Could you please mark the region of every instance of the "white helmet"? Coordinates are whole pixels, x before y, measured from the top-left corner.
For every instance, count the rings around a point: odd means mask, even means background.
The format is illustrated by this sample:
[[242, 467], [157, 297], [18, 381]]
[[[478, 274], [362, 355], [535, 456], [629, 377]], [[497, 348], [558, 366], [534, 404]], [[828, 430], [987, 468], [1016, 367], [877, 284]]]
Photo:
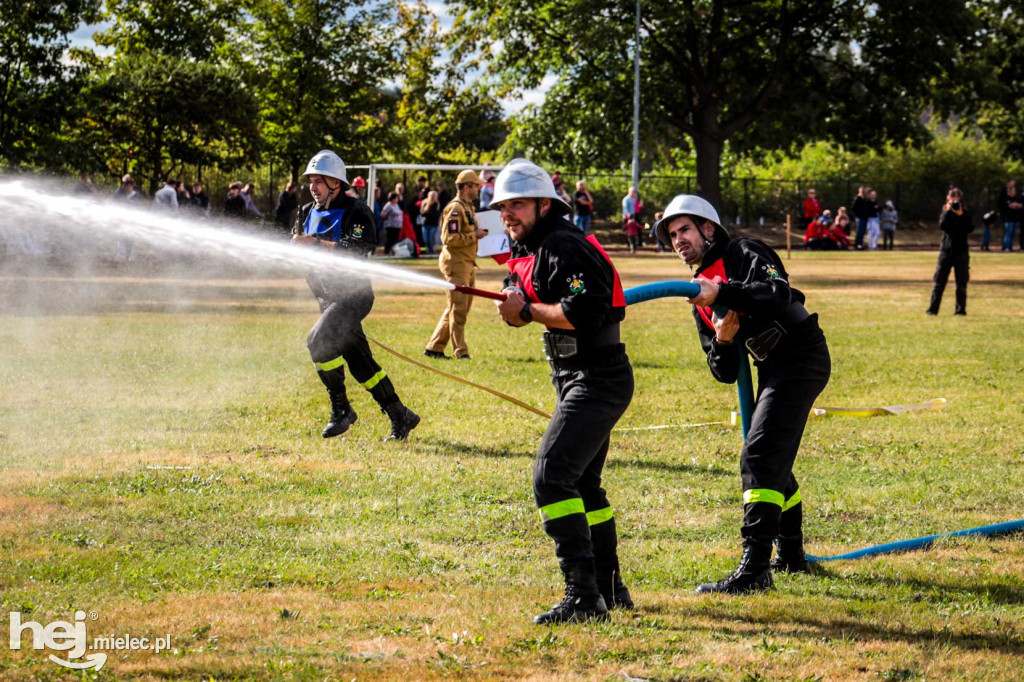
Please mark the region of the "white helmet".
[[306, 176], [316, 174], [340, 180], [343, 184], [343, 189], [347, 189], [350, 186], [347, 180], [345, 164], [339, 156], [332, 151], [328, 150], [322, 150], [311, 158], [303, 175]]
[[502, 169], [495, 180], [493, 197], [490, 203], [492, 207], [496, 204], [518, 198], [548, 198], [566, 210], [571, 209], [556, 192], [550, 175], [537, 165], [525, 159], [518, 158], [513, 160]]
[[680, 194], [674, 197], [666, 207], [662, 218], [654, 224], [660, 241], [664, 244], [671, 244], [668, 234], [668, 225], [672, 219], [685, 215], [694, 216], [713, 222], [719, 229], [723, 228], [718, 214], [714, 207], [703, 198], [693, 195]]

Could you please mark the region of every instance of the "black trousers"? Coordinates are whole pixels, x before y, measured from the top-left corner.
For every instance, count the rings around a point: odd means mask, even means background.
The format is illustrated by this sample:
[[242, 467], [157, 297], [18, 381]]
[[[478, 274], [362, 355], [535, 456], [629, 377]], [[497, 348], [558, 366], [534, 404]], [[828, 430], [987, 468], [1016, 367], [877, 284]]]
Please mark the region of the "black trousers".
[[969, 277], [969, 252], [953, 253], [946, 251], [940, 251], [936, 269], [933, 279], [934, 286], [932, 291], [929, 311], [937, 315], [943, 295], [951, 269], [954, 273], [955, 285], [955, 299], [956, 303], [955, 312], [960, 313], [966, 313], [967, 288]]
[[802, 504], [798, 483], [793, 473], [793, 467], [811, 407], [828, 382], [831, 371], [831, 361], [824, 335], [817, 324], [817, 315], [813, 315], [786, 336], [763, 363], [758, 363], [758, 391], [749, 431], [740, 457], [744, 504], [743, 537], [771, 542], [781, 534], [791, 536], [801, 533]]
[[615, 555], [617, 542], [612, 509], [602, 485], [602, 472], [609, 447], [610, 432], [630, 404], [634, 388], [633, 374], [623, 345], [619, 345], [601, 361], [575, 368], [553, 367], [552, 379], [558, 394], [557, 405], [542, 440], [535, 465], [533, 483], [536, 502], [540, 510], [546, 532], [555, 542], [555, 553], [562, 563], [597, 559], [596, 564], [618, 564]]
[[894, 240], [895, 230], [888, 230], [882, 229], [883, 241], [883, 250], [893, 250], [894, 246]]
[[354, 295], [344, 299], [334, 300], [318, 297], [321, 315], [309, 333], [307, 340], [308, 349], [322, 381], [330, 391], [344, 392], [344, 367], [346, 363], [354, 379], [368, 391], [382, 407], [399, 399], [391, 381], [372, 355], [361, 322], [370, 313], [374, 300], [372, 290], [361, 290]]

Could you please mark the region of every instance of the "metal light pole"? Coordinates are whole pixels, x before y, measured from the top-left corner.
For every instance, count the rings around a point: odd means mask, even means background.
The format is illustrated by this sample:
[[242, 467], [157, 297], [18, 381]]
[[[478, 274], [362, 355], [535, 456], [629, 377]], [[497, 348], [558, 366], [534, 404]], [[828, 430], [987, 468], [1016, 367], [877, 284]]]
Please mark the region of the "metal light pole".
[[640, 30], [641, 0], [637, 0], [636, 9], [635, 48], [634, 81], [633, 143], [632, 166], [632, 185], [639, 191], [640, 170], [639, 165], [639, 127], [640, 105]]

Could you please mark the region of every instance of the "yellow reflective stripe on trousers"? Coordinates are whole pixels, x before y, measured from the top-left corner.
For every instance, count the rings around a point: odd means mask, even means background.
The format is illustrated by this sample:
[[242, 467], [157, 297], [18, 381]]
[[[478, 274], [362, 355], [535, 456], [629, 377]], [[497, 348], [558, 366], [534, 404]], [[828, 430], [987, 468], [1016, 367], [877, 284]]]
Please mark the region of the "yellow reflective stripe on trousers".
[[802, 501], [802, 497], [799, 488], [790, 498], [783, 503], [782, 507], [782, 511], [784, 512], [800, 503]]
[[387, 376], [384, 370], [382, 369], [365, 382], [360, 383], [366, 390], [370, 390], [376, 386], [381, 380]]
[[605, 508], [585, 513], [586, 514], [588, 525], [592, 526], [611, 520], [613, 517], [613, 511], [610, 506]]
[[554, 520], [572, 514], [585, 514], [585, 508], [582, 498], [572, 498], [543, 506], [539, 509], [543, 522]]
[[345, 364], [344, 357], [339, 357], [324, 363], [319, 363], [313, 362], [316, 368], [321, 371], [330, 371]]
[[783, 494], [774, 490], [764, 489], [750, 489], [743, 492], [743, 502], [744, 504], [761, 502], [775, 504], [781, 507], [785, 504], [785, 499]]

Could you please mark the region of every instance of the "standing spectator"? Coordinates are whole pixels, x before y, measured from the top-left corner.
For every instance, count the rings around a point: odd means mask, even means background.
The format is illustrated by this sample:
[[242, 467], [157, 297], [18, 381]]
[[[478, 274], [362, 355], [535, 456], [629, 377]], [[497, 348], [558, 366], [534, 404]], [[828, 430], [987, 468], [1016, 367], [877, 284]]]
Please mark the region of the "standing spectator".
[[154, 196], [154, 206], [158, 211], [167, 212], [177, 212], [178, 208], [178, 194], [177, 189], [178, 183], [175, 179], [169, 178], [165, 182], [164, 187], [157, 191]]
[[626, 233], [628, 246], [631, 254], [635, 253], [641, 246], [641, 233], [642, 227], [635, 217], [631, 216], [626, 222], [623, 228]]
[[417, 185], [404, 203], [405, 212], [410, 219], [414, 227], [415, 240], [418, 244], [425, 245], [423, 231], [424, 220], [420, 213], [420, 207], [430, 191], [427, 176], [419, 176], [417, 179]]
[[956, 302], [955, 315], [966, 315], [967, 286], [969, 279], [969, 265], [968, 234], [973, 231], [974, 227], [971, 213], [966, 210], [961, 190], [951, 186], [939, 222], [942, 233], [939, 256], [933, 280], [934, 284], [929, 307], [926, 311], [926, 315], [937, 315], [951, 268], [954, 272], [956, 291]]
[[844, 236], [848, 236], [851, 232], [850, 225], [850, 218], [848, 214], [846, 206], [842, 206], [837, 210], [837, 214], [834, 221], [833, 231], [837, 228], [842, 231]]
[[183, 181], [179, 181], [176, 186], [178, 205], [180, 211], [184, 211], [191, 207], [191, 196], [186, 185]]
[[576, 191], [574, 197], [574, 204], [575, 210], [574, 223], [579, 228], [582, 233], [586, 234], [589, 230], [591, 222], [593, 209], [593, 197], [587, 189], [584, 181], [581, 180], [576, 183]]
[[[136, 204], [140, 201], [141, 195], [135, 190], [133, 178], [128, 174], [125, 174], [122, 178], [121, 186], [113, 192], [113, 196], [116, 201], [122, 201], [132, 204]], [[135, 242], [131, 238], [121, 235], [116, 240], [117, 260], [121, 262], [134, 261], [136, 252]]]
[[395, 193], [397, 193], [399, 199], [400, 207], [404, 205], [405, 192], [406, 190], [404, 183], [396, 183], [394, 190]]
[[122, 178], [120, 187], [113, 192], [113, 197], [118, 200], [140, 201], [141, 195], [136, 191], [133, 179], [130, 174], [125, 174]]
[[74, 186], [73, 191], [76, 194], [88, 195], [96, 193], [96, 189], [91, 180], [91, 174], [87, 171], [80, 172], [80, 181]]
[[262, 215], [255, 203], [253, 198], [255, 190], [253, 183], [246, 183], [241, 191], [241, 195], [245, 204], [245, 213], [246, 217], [252, 216], [253, 218], [258, 220], [262, 218]]
[[[1015, 179], [1009, 179], [1000, 194], [999, 201], [999, 208], [1004, 224], [1004, 233], [1002, 251], [1010, 253], [1013, 249], [1013, 234], [1019, 227], [1020, 221], [1024, 207], [1024, 198], [1017, 193]], [[1024, 232], [1022, 232], [1022, 249], [1024, 249]]]
[[[384, 204], [384, 194], [382, 181], [378, 178], [375, 183], [373, 198], [373, 208], [375, 223], [379, 228], [381, 224], [380, 221], [380, 214]], [[384, 230], [378, 229], [378, 245], [380, 245], [381, 236]]]
[[990, 246], [992, 227], [997, 221], [999, 217], [999, 213], [996, 211], [989, 211], [983, 215], [982, 221], [983, 227], [982, 241], [980, 249], [982, 251], [990, 251]]
[[867, 230], [867, 223], [869, 215], [868, 196], [868, 188], [865, 186], [860, 186], [857, 195], [852, 202], [851, 209], [857, 225], [856, 234], [854, 241], [854, 248], [859, 250], [863, 248], [864, 237]]
[[438, 244], [439, 232], [439, 225], [441, 210], [438, 194], [435, 190], [430, 190], [420, 206], [420, 215], [423, 219], [422, 229], [423, 233], [424, 244], [429, 254], [434, 254], [434, 246]]
[[356, 176], [351, 184], [351, 187], [348, 193], [350, 196], [366, 203], [365, 193], [366, 187], [366, 183], [362, 176]]
[[480, 211], [489, 210], [491, 199], [493, 198], [495, 174], [489, 170], [483, 172], [482, 177], [485, 183], [481, 189], [480, 196]]
[[622, 207], [623, 221], [628, 222], [630, 218], [638, 217], [639, 213], [638, 206], [638, 197], [636, 188], [632, 186], [628, 189], [627, 195], [622, 200]]
[[381, 224], [385, 232], [385, 254], [389, 254], [392, 248], [398, 241], [402, 228], [404, 214], [399, 204], [401, 198], [398, 192], [391, 192], [388, 196], [388, 200], [381, 210], [380, 217]]
[[193, 210], [207, 217], [210, 212], [210, 204], [209, 199], [204, 190], [203, 184], [199, 181], [195, 181], [192, 186], [192, 195], [190, 201]]
[[439, 204], [443, 207], [447, 207], [448, 205], [453, 199], [452, 195], [446, 190], [446, 183], [442, 180], [438, 180], [435, 186], [435, 188], [438, 193]]
[[238, 220], [245, 220], [246, 204], [241, 192], [244, 184], [237, 180], [229, 185], [229, 190], [226, 197], [224, 207], [224, 214], [226, 218], [230, 218]]
[[274, 224], [283, 231], [288, 232], [292, 223], [291, 216], [294, 210], [298, 208], [298, 184], [293, 181], [289, 181], [279, 196], [275, 211]]
[[876, 250], [881, 232], [879, 216], [880, 212], [880, 208], [877, 199], [877, 194], [874, 190], [870, 190], [867, 199], [868, 212], [867, 225], [868, 241], [870, 250]]
[[667, 245], [662, 242], [656, 226], [663, 216], [663, 212], [656, 212], [654, 215], [655, 226], [649, 226], [645, 224], [645, 228], [649, 228], [649, 237], [655, 240], [656, 246], [656, 251], [659, 253], [665, 252]]
[[560, 170], [556, 170], [551, 176], [553, 186], [557, 195], [562, 196], [565, 194], [564, 185], [562, 174]]
[[898, 221], [898, 214], [892, 201], [887, 200], [881, 214], [881, 226], [883, 237], [883, 250], [894, 250], [894, 237]]
[[804, 229], [816, 218], [822, 214], [822, 206], [816, 195], [816, 190], [812, 188], [807, 191], [807, 195], [803, 203]]

